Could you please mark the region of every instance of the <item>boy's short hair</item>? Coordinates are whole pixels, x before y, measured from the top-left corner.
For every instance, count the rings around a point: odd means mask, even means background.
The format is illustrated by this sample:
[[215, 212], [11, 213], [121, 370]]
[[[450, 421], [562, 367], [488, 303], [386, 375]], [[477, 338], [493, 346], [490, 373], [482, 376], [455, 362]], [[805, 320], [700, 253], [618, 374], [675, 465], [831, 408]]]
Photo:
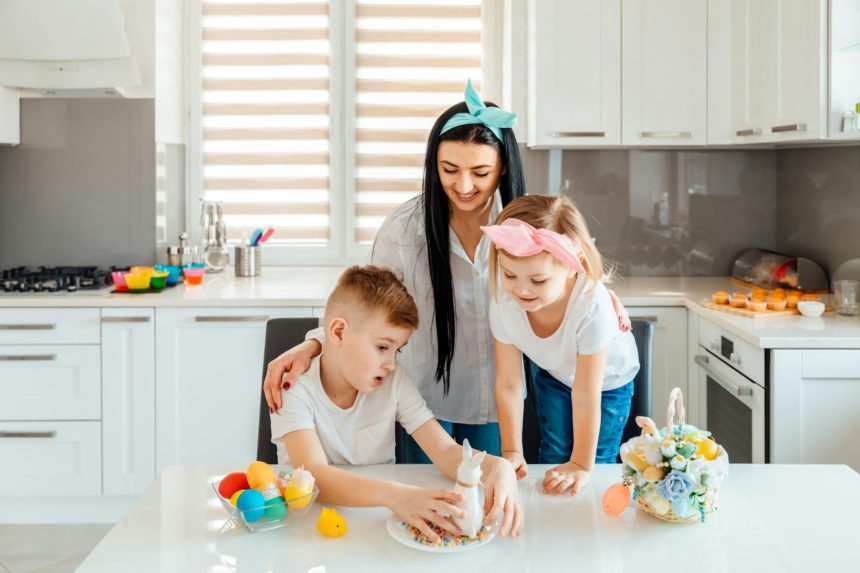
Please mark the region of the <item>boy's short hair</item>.
[[326, 306], [326, 319], [331, 313], [359, 305], [366, 311], [377, 311], [384, 312], [388, 323], [395, 326], [416, 329], [419, 323], [418, 310], [413, 299], [402, 283], [389, 268], [376, 265], [353, 265], [345, 270], [339, 278], [336, 286], [329, 297]]

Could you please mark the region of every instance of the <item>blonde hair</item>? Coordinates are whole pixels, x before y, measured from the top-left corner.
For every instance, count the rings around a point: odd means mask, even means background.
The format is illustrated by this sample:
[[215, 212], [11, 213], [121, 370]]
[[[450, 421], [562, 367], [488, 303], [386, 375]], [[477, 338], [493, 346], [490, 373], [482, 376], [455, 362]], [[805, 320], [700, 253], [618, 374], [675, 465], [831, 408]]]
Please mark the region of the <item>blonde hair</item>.
[[418, 309], [412, 297], [404, 286], [389, 268], [376, 265], [353, 265], [346, 269], [341, 275], [326, 304], [326, 321], [330, 314], [344, 308], [353, 308], [357, 306], [368, 312], [383, 312], [389, 324], [414, 330], [418, 327], [419, 321]]
[[[580, 261], [586, 271], [586, 276], [593, 281], [609, 282], [613, 274], [612, 269], [605, 269], [603, 260], [591, 237], [582, 214], [570, 200], [563, 196], [552, 196], [530, 195], [517, 198], [510, 202], [496, 219], [495, 224], [498, 225], [507, 219], [514, 218], [527, 223], [538, 229], [546, 229], [566, 235], [573, 240], [579, 240], [581, 249]], [[490, 251], [490, 265], [491, 287], [495, 293], [498, 262], [498, 253], [504, 251], [491, 244]], [[512, 258], [520, 258], [509, 254], [504, 253]]]

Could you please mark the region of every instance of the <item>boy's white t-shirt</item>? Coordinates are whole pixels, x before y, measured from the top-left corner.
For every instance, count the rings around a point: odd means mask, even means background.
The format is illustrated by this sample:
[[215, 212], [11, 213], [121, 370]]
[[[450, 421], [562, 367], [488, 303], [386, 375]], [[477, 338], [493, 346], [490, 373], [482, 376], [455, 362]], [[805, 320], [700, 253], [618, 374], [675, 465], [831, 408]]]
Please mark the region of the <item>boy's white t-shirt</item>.
[[490, 323], [493, 335], [501, 343], [513, 345], [556, 379], [572, 388], [575, 372], [577, 354], [587, 355], [596, 353], [608, 347], [604, 377], [603, 392], [623, 386], [632, 381], [639, 369], [638, 353], [632, 333], [620, 331], [617, 317], [608, 292], [604, 285], [579, 275], [570, 297], [563, 321], [559, 328], [547, 338], [540, 338], [534, 333], [525, 311], [518, 306], [515, 300], [502, 289], [498, 290], [498, 300], [491, 296], [490, 313]]
[[382, 385], [369, 394], [359, 393], [354, 404], [345, 410], [333, 403], [323, 389], [320, 376], [320, 357], [315, 357], [305, 375], [301, 375], [289, 390], [282, 390], [282, 407], [271, 416], [272, 441], [278, 448], [278, 464], [290, 463], [282, 437], [291, 432], [303, 429], [315, 429], [330, 464], [368, 465], [395, 462], [395, 423], [399, 422], [410, 435], [434, 416], [405, 371], [399, 368], [385, 378]]

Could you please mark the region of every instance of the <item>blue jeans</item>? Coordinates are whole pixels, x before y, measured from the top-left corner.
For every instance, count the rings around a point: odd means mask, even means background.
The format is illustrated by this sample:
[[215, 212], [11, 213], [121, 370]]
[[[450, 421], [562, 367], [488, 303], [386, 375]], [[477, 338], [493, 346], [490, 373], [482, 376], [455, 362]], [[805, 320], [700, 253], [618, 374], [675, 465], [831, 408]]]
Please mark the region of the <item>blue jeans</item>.
[[[454, 438], [456, 442], [462, 444], [463, 440], [468, 439], [471, 447], [476, 450], [485, 451], [490, 455], [501, 456], [501, 447], [498, 423], [491, 423], [476, 425], [455, 423], [437, 420], [445, 431]], [[404, 441], [403, 456], [403, 463], [420, 464], [429, 464], [431, 461], [411, 436], [407, 434]]]
[[[541, 436], [539, 451], [539, 464], [561, 464], [569, 461], [573, 447], [573, 434], [571, 388], [557, 380], [545, 370], [535, 366], [534, 371], [534, 395]], [[616, 463], [624, 428], [630, 412], [634, 386], [632, 382], [618, 388], [602, 392], [600, 425], [595, 463]]]

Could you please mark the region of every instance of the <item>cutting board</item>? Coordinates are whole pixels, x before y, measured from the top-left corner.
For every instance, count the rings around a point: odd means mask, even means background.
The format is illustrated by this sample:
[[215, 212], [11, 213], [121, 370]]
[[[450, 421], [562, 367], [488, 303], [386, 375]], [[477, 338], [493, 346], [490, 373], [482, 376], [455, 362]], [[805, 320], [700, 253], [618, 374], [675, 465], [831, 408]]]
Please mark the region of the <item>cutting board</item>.
[[797, 309], [773, 310], [754, 311], [746, 308], [736, 308], [726, 304], [718, 304], [705, 300], [699, 303], [706, 308], [734, 315], [750, 318], [766, 318], [801, 315]]

